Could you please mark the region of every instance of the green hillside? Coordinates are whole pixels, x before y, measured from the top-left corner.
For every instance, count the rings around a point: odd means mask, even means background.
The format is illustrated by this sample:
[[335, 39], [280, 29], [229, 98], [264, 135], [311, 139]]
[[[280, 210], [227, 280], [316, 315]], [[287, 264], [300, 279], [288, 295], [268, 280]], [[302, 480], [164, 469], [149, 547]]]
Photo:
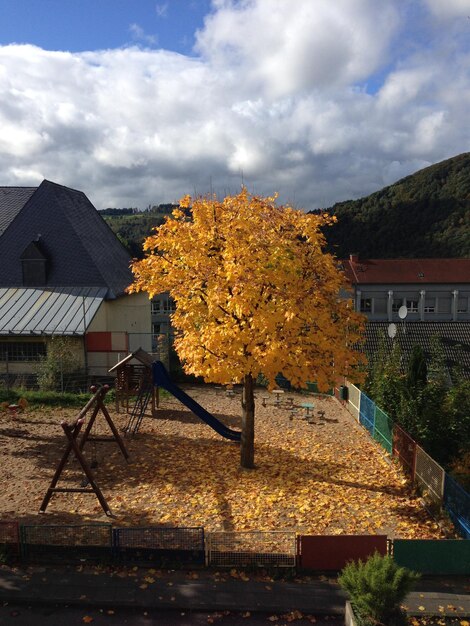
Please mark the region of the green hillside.
[[167, 204], [154, 206], [149, 210], [142, 212], [137, 212], [129, 214], [127, 209], [106, 209], [99, 212], [133, 257], [138, 258], [143, 258], [143, 253], [142, 245], [145, 238], [153, 234], [153, 228], [164, 223], [165, 216], [170, 214], [173, 209], [177, 205]]
[[344, 258], [354, 251], [366, 258], [387, 258], [410, 257], [432, 258], [455, 257], [470, 257], [470, 153], [465, 153], [419, 171], [381, 190], [361, 199], [338, 203], [327, 210], [338, 218], [338, 223], [325, 231], [330, 250], [340, 258]]

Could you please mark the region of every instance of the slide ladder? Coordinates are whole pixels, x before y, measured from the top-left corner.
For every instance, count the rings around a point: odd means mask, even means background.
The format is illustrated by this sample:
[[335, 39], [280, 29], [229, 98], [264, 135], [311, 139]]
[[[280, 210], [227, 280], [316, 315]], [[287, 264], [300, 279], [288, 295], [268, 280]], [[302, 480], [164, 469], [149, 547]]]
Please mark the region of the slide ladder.
[[127, 425], [124, 430], [126, 434], [136, 434], [140, 426], [150, 400], [151, 400], [153, 393], [153, 386], [150, 382], [146, 382], [141, 387], [138, 394], [131, 414]]
[[153, 378], [154, 385], [163, 388], [175, 397], [198, 417], [208, 424], [214, 430], [219, 434], [227, 439], [239, 442], [241, 439], [241, 432], [232, 430], [211, 414], [179, 387], [171, 381], [170, 377], [164, 365], [161, 361], [156, 361], [152, 364]]

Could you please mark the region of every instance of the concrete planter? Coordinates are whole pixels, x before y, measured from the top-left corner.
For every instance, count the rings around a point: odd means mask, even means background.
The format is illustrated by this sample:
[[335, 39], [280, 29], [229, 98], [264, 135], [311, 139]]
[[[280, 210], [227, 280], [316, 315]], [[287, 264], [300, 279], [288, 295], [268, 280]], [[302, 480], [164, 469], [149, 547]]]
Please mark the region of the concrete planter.
[[358, 623], [354, 614], [351, 603], [348, 601], [346, 601], [345, 608], [345, 626], [358, 626]]

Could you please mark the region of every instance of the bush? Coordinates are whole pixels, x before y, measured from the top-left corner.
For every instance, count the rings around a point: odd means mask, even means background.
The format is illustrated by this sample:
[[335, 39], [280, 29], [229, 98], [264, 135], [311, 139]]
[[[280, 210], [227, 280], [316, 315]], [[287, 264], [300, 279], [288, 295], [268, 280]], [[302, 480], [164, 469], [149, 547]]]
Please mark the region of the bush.
[[400, 606], [404, 599], [420, 576], [404, 567], [398, 566], [391, 557], [376, 553], [365, 562], [360, 561], [349, 563], [343, 570], [338, 580], [341, 587], [349, 594], [352, 605], [361, 623], [366, 626], [373, 625], [401, 626], [406, 623], [406, 618]]
[[[70, 407], [83, 407], [91, 397], [92, 393], [65, 393], [50, 391], [29, 391], [22, 389], [14, 389], [7, 391], [0, 391], [0, 403], [7, 402], [11, 404], [17, 403], [22, 398], [26, 399], [29, 405], [33, 406]], [[113, 402], [115, 397], [114, 390], [110, 390], [105, 397], [105, 405]]]

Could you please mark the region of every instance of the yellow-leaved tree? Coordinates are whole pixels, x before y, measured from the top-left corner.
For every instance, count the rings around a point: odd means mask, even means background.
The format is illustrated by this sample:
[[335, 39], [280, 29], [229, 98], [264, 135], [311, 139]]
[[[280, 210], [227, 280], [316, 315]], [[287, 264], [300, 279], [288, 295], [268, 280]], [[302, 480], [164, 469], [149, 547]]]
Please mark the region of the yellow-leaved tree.
[[328, 215], [314, 215], [276, 204], [276, 197], [256, 197], [243, 188], [239, 194], [219, 200], [215, 197], [191, 199], [184, 197], [178, 210], [144, 242], [145, 258], [132, 264], [135, 280], [129, 291], [146, 291], [150, 297], [168, 291], [176, 303], [176, 311], [171, 318], [176, 332], [175, 347], [186, 372], [203, 377], [208, 383], [243, 383], [242, 409], [241, 465], [246, 468], [254, 468], [254, 383], [261, 373], [273, 387], [280, 372], [296, 387], [304, 387], [307, 381], [316, 381], [321, 390], [327, 389], [343, 374], [353, 372], [363, 357], [352, 348], [362, 337], [362, 316], [352, 310], [351, 303], [339, 294], [346, 283], [334, 257], [322, 251], [325, 242], [320, 228], [333, 220]]

